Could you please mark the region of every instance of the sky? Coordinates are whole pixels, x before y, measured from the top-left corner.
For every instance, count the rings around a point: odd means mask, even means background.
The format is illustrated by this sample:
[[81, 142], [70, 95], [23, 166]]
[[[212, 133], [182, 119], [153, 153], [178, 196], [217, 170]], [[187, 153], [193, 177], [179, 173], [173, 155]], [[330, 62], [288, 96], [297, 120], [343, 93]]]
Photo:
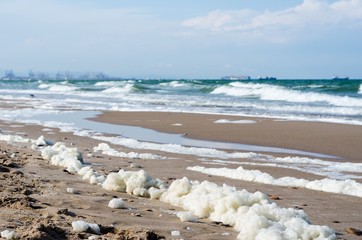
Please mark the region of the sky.
[[28, 70], [55, 73], [59, 71], [82, 72], [103, 72], [111, 76], [149, 78], [219, 78], [226, 75], [273, 76], [280, 78], [330, 78], [334, 75], [362, 78], [362, 0], [287, 0], [226, 0], [185, 0], [181, 1], [165, 0], [0, 0], [0, 75], [6, 70], [12, 69], [16, 75], [27, 74]]

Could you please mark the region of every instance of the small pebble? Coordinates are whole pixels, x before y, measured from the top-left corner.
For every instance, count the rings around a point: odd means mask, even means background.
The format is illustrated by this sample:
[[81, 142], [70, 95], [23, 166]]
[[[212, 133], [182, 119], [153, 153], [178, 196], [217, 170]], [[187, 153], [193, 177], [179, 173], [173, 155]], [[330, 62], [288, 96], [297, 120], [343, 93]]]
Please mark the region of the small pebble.
[[67, 192], [73, 194], [80, 194], [80, 191], [73, 188], [67, 188]]
[[358, 236], [362, 236], [362, 231], [358, 229], [354, 228], [350, 228], [352, 227], [346, 229], [346, 231], [347, 233]]
[[138, 217], [142, 217], [143, 216], [139, 213], [133, 213], [130, 215]]
[[180, 231], [174, 230], [175, 231], [171, 231], [171, 235], [174, 236], [180, 236], [180, 234], [181, 236]]
[[132, 168], [143, 168], [143, 167], [137, 164], [133, 163], [129, 166]]
[[279, 197], [275, 195], [271, 195], [268, 197], [272, 200], [280, 200], [280, 197]]

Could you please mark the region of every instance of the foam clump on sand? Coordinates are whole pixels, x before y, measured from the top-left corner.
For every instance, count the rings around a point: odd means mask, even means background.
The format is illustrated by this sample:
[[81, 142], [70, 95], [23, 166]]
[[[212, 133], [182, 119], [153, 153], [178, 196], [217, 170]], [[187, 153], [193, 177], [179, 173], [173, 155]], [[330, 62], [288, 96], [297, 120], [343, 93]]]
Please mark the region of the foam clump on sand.
[[327, 192], [336, 193], [360, 197], [362, 197], [362, 184], [350, 179], [346, 180], [338, 180], [326, 178], [325, 179], [317, 180], [310, 181], [310, 180], [294, 178], [295, 177], [289, 177], [275, 178], [268, 173], [264, 173], [258, 170], [246, 170], [241, 167], [236, 168], [238, 169], [220, 168], [207, 168], [200, 166], [195, 166], [193, 167], [189, 167], [186, 169], [193, 171], [201, 172], [201, 173], [241, 180], [254, 182], [275, 185], [293, 187], [300, 187], [315, 190]]
[[34, 150], [36, 147], [52, 145], [53, 143], [50, 141], [45, 139], [43, 135], [41, 136], [37, 139], [36, 140], [16, 135], [5, 135], [0, 133], [0, 141], [4, 141], [8, 143], [8, 144], [19, 143], [32, 143]]
[[27, 138], [22, 137], [17, 135], [4, 135], [0, 133], [0, 141], [4, 141], [8, 143], [8, 144], [19, 143], [27, 143], [31, 142], [31, 140]]
[[87, 180], [92, 184], [101, 184], [105, 181], [106, 177], [103, 175], [95, 171], [95, 170], [88, 166], [84, 167], [82, 167], [78, 172], [79, 175], [83, 176], [83, 180]]
[[100, 143], [99, 145], [93, 148], [94, 152], [101, 152], [104, 154], [111, 156], [127, 158], [136, 159], [161, 159], [164, 158], [158, 155], [146, 153], [142, 153], [130, 152], [131, 153], [120, 152], [110, 147], [108, 144], [104, 143]]
[[110, 201], [108, 205], [108, 207], [116, 209], [119, 209], [126, 208], [125, 204], [122, 198], [115, 198], [111, 200]]
[[83, 158], [82, 155], [77, 148], [70, 148], [66, 147], [64, 143], [60, 142], [56, 142], [53, 146], [48, 146], [42, 149], [41, 152], [43, 159], [48, 160], [53, 165], [64, 167], [70, 172], [77, 173], [82, 176], [83, 176], [83, 180], [88, 180], [92, 184], [102, 184], [105, 180], [105, 176], [97, 172], [89, 166], [84, 166]]
[[161, 200], [176, 206], [181, 207], [196, 216], [202, 218], [208, 217], [210, 220], [233, 226], [235, 230], [239, 231], [238, 239], [242, 240], [255, 239], [268, 239], [272, 240], [287, 239], [337, 239], [334, 230], [326, 226], [311, 225], [304, 211], [290, 208], [282, 208], [270, 201], [266, 195], [260, 192], [250, 193], [245, 190], [238, 191], [233, 187], [225, 185], [221, 186], [207, 181], [202, 182], [194, 181], [190, 181], [184, 177], [173, 182], [165, 193], [161, 196]]
[[101, 233], [99, 225], [97, 224], [88, 223], [84, 221], [80, 220], [81, 221], [73, 221], [72, 223], [72, 227], [74, 232], [79, 232], [77, 233], [91, 231], [92, 233], [99, 234]]
[[183, 222], [195, 222], [199, 221], [197, 219], [191, 212], [187, 211], [181, 211], [183, 212], [179, 212], [175, 215]]
[[5, 230], [1, 232], [1, 238], [8, 239], [6, 240], [16, 239], [16, 233], [13, 231], [7, 230]]
[[69, 172], [78, 172], [83, 166], [83, 159], [82, 155], [78, 150], [77, 148], [70, 148], [66, 147], [64, 143], [60, 142], [58, 142], [51, 146], [46, 147], [40, 151], [43, 158], [44, 159], [49, 161], [53, 165], [65, 167]]
[[[107, 176], [103, 176], [94, 171], [91, 167], [87, 166], [83, 167], [81, 155], [77, 149], [67, 148], [63, 143], [57, 143], [53, 146], [45, 147], [42, 151], [42, 155], [44, 159], [48, 159], [52, 164], [56, 163], [60, 166], [64, 166], [68, 169], [73, 169], [85, 179], [90, 179], [96, 176], [103, 177], [104, 181], [99, 182], [104, 189], [111, 191], [127, 192], [128, 194], [156, 199], [183, 208], [186, 212], [179, 213], [178, 216], [182, 221], [193, 221], [199, 218], [209, 218], [210, 220], [233, 226], [235, 230], [239, 232], [238, 239], [244, 240], [251, 239], [268, 239], [272, 240], [287, 239], [337, 239], [334, 230], [326, 226], [311, 225], [304, 211], [291, 208], [281, 208], [275, 203], [271, 202], [267, 196], [260, 192], [250, 193], [245, 190], [236, 190], [236, 188], [225, 185], [221, 186], [207, 181], [202, 182], [194, 181], [189, 181], [186, 177], [174, 181], [167, 190], [162, 180], [153, 178], [143, 170], [135, 172], [121, 170], [116, 173], [111, 173]], [[73, 230], [77, 232], [91, 231], [96, 233], [100, 233], [98, 224], [90, 224], [83, 221], [76, 221], [72, 223]], [[114, 199], [110, 206], [122, 206], [121, 202]], [[265, 179], [273, 179], [264, 174], [263, 175]]]
[[146, 197], [152, 197], [152, 195], [157, 195], [154, 191], [159, 191], [161, 192], [165, 190], [164, 184], [161, 180], [153, 178], [149, 175], [143, 170], [137, 172], [125, 171], [123, 169], [116, 173], [110, 173], [105, 180], [102, 185], [104, 189], [112, 191], [125, 192], [132, 195]]
[[54, 144], [50, 141], [45, 139], [43, 135], [42, 135], [36, 140], [32, 140], [32, 143], [39, 147], [41, 146], [45, 146], [52, 145]]

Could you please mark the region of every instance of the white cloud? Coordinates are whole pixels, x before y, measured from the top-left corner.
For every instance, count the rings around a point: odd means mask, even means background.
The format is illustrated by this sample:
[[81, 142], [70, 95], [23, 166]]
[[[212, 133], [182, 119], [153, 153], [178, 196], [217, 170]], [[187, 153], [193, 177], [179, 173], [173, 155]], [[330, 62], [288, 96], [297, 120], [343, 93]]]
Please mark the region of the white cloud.
[[362, 21], [362, 0], [340, 0], [333, 3], [329, 3], [324, 0], [304, 0], [301, 4], [291, 8], [277, 11], [273, 11], [257, 12], [245, 9], [234, 11], [222, 11], [218, 10], [211, 12], [206, 16], [186, 20], [183, 22], [183, 26], [199, 29], [203, 29], [211, 31], [229, 31], [254, 32], [267, 31], [271, 29], [291, 29], [316, 26], [334, 26], [343, 23], [347, 23], [352, 24], [356, 23], [360, 24]]
[[196, 28], [197, 29], [209, 29], [213, 31], [225, 30], [229, 26], [237, 25], [243, 22], [247, 23], [245, 20], [249, 19], [253, 14], [253, 11], [249, 10], [227, 11], [216, 10], [211, 12], [205, 17], [199, 17], [191, 19], [186, 20], [183, 22], [183, 26]]

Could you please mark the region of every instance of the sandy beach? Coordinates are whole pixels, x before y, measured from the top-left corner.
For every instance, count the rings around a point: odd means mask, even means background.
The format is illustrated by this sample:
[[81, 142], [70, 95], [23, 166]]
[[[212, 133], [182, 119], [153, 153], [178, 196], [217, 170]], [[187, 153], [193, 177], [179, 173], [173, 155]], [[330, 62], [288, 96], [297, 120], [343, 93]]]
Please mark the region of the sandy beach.
[[[125, 193], [110, 191], [84, 181], [81, 176], [65, 171], [60, 167], [51, 165], [41, 157], [40, 152], [32, 149], [25, 143], [8, 144], [0, 141], [1, 159], [0, 179], [1, 185], [1, 213], [0, 230], [14, 230], [20, 239], [87, 239], [92, 236], [96, 239], [235, 239], [238, 233], [228, 226], [202, 218], [195, 222], [181, 222], [176, 213], [182, 210], [164, 202], [130, 195]], [[76, 147], [83, 155], [86, 162], [99, 172], [106, 174], [123, 169], [130, 171], [144, 170], [152, 176], [170, 184], [176, 179], [180, 179], [185, 176], [192, 180], [202, 181], [206, 180], [220, 185], [225, 184], [252, 192], [259, 191], [268, 195], [272, 201], [285, 208], [303, 209], [313, 224], [329, 226], [335, 230], [338, 239], [361, 239], [360, 232], [351, 230], [362, 230], [362, 201], [360, 197], [318, 191], [295, 187], [277, 186], [233, 179], [187, 170], [189, 166], [223, 167], [223, 165], [213, 166], [202, 158], [194, 155], [151, 150], [133, 149], [113, 144], [108, 144], [117, 151], [144, 153], [159, 155], [164, 159], [147, 159], [110, 156], [92, 150], [103, 141], [36, 125], [28, 125], [11, 122], [1, 122], [0, 128], [3, 134], [10, 134], [35, 139], [42, 135], [51, 142], [63, 142], [69, 147]], [[361, 163], [360, 151], [362, 132], [362, 128], [358, 126], [327, 123], [285, 121], [281, 120], [200, 114], [145, 112], [106, 112], [92, 120], [116, 124], [145, 127], [163, 132], [183, 134], [188, 138], [239, 143], [300, 150], [338, 156], [328, 161]], [[292, 169], [263, 166], [242, 165], [244, 169], [257, 170], [267, 173], [276, 178], [287, 176], [312, 180], [324, 178], [317, 175]], [[101, 231], [99, 235], [91, 231], [78, 233], [72, 229], [72, 222], [79, 220], [99, 224]], [[112, 198], [122, 198], [127, 206], [123, 209], [113, 209], [106, 206]], [[222, 118], [229, 121], [248, 120], [254, 122], [245, 124], [225, 123], [214, 123]], [[235, 168], [238, 164], [232, 163], [227, 167]], [[67, 188], [75, 189], [75, 193], [67, 192]], [[236, 162], [247, 161], [240, 159], [232, 159]], [[273, 154], [282, 157], [289, 154]], [[356, 179], [360, 184], [362, 179]]]

